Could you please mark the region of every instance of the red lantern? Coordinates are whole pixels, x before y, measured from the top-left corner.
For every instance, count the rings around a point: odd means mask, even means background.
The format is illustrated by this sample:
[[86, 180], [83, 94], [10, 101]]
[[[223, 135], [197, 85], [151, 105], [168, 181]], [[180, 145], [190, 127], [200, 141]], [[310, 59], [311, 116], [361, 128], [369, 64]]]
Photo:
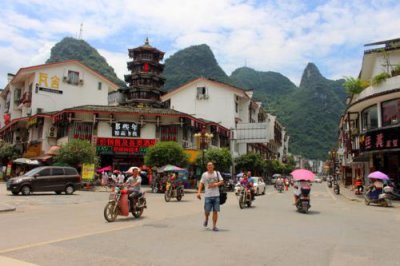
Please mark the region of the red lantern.
[[5, 113], [3, 117], [4, 119], [4, 124], [7, 125], [10, 123], [10, 117], [11, 119], [10, 114], [6, 113], [6, 115]]
[[146, 73], [149, 72], [149, 64], [148, 63], [144, 63], [143, 69], [145, 73], [146, 71]]

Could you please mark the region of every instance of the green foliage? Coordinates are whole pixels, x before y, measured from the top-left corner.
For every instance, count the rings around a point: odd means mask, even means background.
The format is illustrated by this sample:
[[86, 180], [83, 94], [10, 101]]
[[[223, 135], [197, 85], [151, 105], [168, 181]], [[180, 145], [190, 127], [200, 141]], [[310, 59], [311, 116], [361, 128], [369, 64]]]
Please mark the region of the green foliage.
[[[231, 78], [245, 87], [254, 87], [254, 96], [264, 104], [268, 110], [278, 116], [279, 121], [285, 125], [290, 137], [290, 141], [289, 148], [291, 153], [302, 155], [311, 159], [324, 159], [326, 156], [326, 151], [335, 144], [337, 137], [337, 129], [340, 116], [345, 108], [346, 93], [343, 87], [343, 80], [334, 81], [326, 79], [321, 75], [317, 67], [313, 64], [309, 63], [304, 71], [299, 88], [295, 87], [291, 90], [291, 83], [287, 81], [283, 78], [274, 83], [274, 87], [277, 88], [276, 93], [271, 90], [263, 90], [263, 87], [268, 87], [269, 85], [263, 82], [270, 83], [267, 78], [263, 78], [258, 85], [255, 81], [260, 80], [259, 76], [266, 75], [270, 72], [259, 72], [255, 74], [251, 71], [247, 69], [240, 69], [233, 72]], [[281, 88], [279, 84], [283, 84]]]
[[0, 140], [0, 162], [5, 163], [6, 163], [11, 160], [13, 160], [19, 157], [21, 157], [21, 153], [16, 149], [15, 150], [15, 146], [6, 142], [2, 140]]
[[66, 37], [61, 41], [56, 44], [51, 50], [51, 55], [46, 63], [58, 62], [68, 60], [79, 60], [84, 64], [100, 73], [115, 83], [121, 86], [125, 86], [124, 82], [118, 78], [113, 69], [107, 62], [105, 58], [99, 54], [97, 50], [90, 46], [87, 42], [70, 37]]
[[387, 80], [387, 78], [388, 78], [392, 77], [388, 74], [389, 73], [383, 72], [379, 74], [377, 74], [377, 75], [373, 77], [372, 82], [373, 85], [377, 86], [381, 84]]
[[56, 164], [61, 165], [69, 165], [74, 167], [78, 167], [84, 163], [93, 163], [98, 164], [98, 158], [96, 154], [96, 150], [89, 141], [85, 140], [75, 139], [70, 141], [66, 144], [62, 146], [60, 150], [58, 155], [56, 155], [54, 159]]
[[161, 167], [165, 165], [170, 164], [181, 167], [186, 167], [188, 164], [188, 160], [189, 156], [185, 152], [181, 145], [176, 142], [159, 142], [153, 146], [148, 149], [144, 159], [145, 159], [145, 164], [150, 166]]
[[344, 87], [347, 93], [352, 95], [361, 93], [362, 90], [369, 86], [369, 82], [367, 81], [363, 81], [357, 78], [351, 77], [345, 77], [345, 82], [343, 83], [343, 87]]
[[266, 162], [261, 156], [261, 155], [254, 153], [249, 153], [236, 158], [235, 163], [236, 172], [243, 171], [250, 171], [255, 175], [263, 175], [267, 167], [267, 163]]
[[200, 45], [192, 46], [185, 49], [181, 50], [174, 54], [166, 60], [163, 75], [166, 79], [166, 82], [164, 86], [164, 90], [169, 90], [173, 88], [176, 88], [185, 83], [202, 76], [203, 77], [214, 79], [222, 82], [231, 83], [229, 78], [217, 63], [213, 53], [208, 45], [204, 44]]
[[[214, 163], [215, 169], [222, 172], [229, 172], [230, 168], [232, 165], [232, 157], [230, 152], [229, 149], [223, 148], [214, 148], [212, 149], [208, 149], [205, 153], [204, 160], [204, 164], [205, 164], [210, 161]], [[202, 158], [202, 154], [199, 154], [199, 155], [196, 160], [196, 164], [201, 166], [203, 165]]]

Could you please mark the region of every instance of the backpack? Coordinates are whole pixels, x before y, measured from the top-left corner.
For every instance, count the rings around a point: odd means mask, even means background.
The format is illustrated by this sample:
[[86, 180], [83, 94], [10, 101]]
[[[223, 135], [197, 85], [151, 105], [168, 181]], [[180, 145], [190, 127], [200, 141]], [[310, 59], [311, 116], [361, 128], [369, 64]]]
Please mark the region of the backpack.
[[[226, 202], [227, 198], [227, 193], [224, 185], [220, 186], [219, 185], [220, 201], [220, 205], [222, 205]], [[222, 178], [219, 172], [217, 170], [216, 174], [217, 172], [217, 178], [221, 177]]]

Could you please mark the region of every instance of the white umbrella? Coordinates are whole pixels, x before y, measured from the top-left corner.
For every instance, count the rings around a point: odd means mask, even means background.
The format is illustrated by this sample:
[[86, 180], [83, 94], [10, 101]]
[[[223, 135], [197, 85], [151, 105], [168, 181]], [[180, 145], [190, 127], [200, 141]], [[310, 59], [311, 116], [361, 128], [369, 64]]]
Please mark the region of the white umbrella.
[[24, 158], [19, 158], [13, 161], [13, 162], [17, 164], [30, 164], [32, 161], [30, 159]]

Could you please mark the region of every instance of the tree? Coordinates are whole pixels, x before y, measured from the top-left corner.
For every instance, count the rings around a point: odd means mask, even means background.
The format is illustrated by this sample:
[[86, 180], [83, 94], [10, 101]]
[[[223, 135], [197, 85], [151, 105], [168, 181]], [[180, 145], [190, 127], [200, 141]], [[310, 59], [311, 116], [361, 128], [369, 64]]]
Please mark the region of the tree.
[[175, 166], [183, 167], [187, 166], [188, 162], [188, 155], [184, 151], [181, 145], [175, 142], [159, 142], [153, 146], [148, 149], [144, 159], [145, 159], [145, 164], [152, 166], [161, 167], [168, 164], [177, 165]]
[[5, 164], [9, 161], [17, 158], [21, 156], [21, 153], [17, 150], [16, 150], [14, 145], [8, 143], [2, 140], [0, 140], [0, 162], [4, 164]]
[[89, 141], [85, 140], [75, 139], [69, 142], [61, 147], [58, 155], [56, 155], [54, 159], [57, 164], [64, 164], [69, 165], [74, 167], [78, 167], [84, 163], [92, 163], [97, 164], [99, 160], [96, 154], [96, 150]]
[[262, 157], [261, 155], [254, 153], [249, 153], [238, 157], [235, 161], [237, 170], [247, 171], [251, 171], [253, 174], [257, 174], [261, 175], [265, 172], [267, 165], [265, 161]]
[[[218, 171], [225, 172], [229, 172], [230, 168], [232, 165], [232, 157], [230, 152], [229, 149], [223, 148], [214, 148], [207, 150], [205, 153], [204, 160], [204, 164], [210, 161], [214, 163], [215, 167]], [[196, 164], [199, 165], [203, 166], [202, 157], [201, 153], [197, 158], [196, 160]]]

